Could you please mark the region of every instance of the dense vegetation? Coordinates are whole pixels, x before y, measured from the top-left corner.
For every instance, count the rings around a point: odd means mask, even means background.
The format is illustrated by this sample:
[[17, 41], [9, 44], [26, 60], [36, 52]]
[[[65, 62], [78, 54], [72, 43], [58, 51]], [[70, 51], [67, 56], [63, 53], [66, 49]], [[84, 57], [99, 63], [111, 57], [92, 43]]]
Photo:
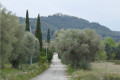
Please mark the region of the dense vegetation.
[[[10, 11], [6, 11], [8, 10], [0, 5], [0, 20], [1, 18], [0, 25], [1, 23], [0, 28], [0, 51], [1, 49], [0, 54], [0, 80], [2, 79], [5, 80], [9, 78], [11, 80], [23, 80], [23, 77], [26, 80], [30, 79], [30, 78], [34, 77], [40, 73], [42, 72], [49, 67], [48, 63], [50, 63], [53, 55], [53, 51], [48, 47], [47, 52], [47, 56], [46, 54], [46, 50], [45, 52], [44, 47], [42, 50], [41, 46], [43, 47], [42, 42], [42, 33], [40, 37], [39, 32], [37, 36], [36, 36], [32, 33], [31, 32], [29, 24], [29, 16], [28, 11], [27, 9], [26, 16], [26, 26], [19, 23], [19, 20], [17, 16]], [[40, 18], [38, 15], [38, 28], [36, 28], [36, 31], [41, 32], [40, 26]], [[27, 70], [27, 68], [29, 69], [29, 68], [33, 70]], [[17, 76], [14, 72], [14, 70], [17, 74]], [[34, 63], [36, 64], [32, 64], [32, 62]], [[50, 36], [49, 39], [50, 41]], [[43, 56], [42, 54], [43, 51]], [[30, 64], [31, 61], [31, 66]], [[13, 69], [13, 73], [12, 72]], [[27, 73], [29, 74], [26, 74]]]
[[70, 75], [72, 80], [120, 80], [120, 75], [119, 71], [120, 67], [120, 42], [116, 43], [114, 41], [111, 37], [106, 37], [102, 42], [102, 40], [101, 36], [97, 34], [94, 30], [88, 29], [81, 29], [83, 30], [75, 29], [70, 29], [66, 30], [62, 29], [63, 30], [56, 31], [55, 34], [55, 44], [56, 44], [55, 48], [59, 55], [59, 58], [61, 58], [62, 62], [68, 65], [68, 69], [67, 71], [69, 75]]
[[[53, 56], [53, 52], [56, 50], [58, 52], [59, 56], [63, 62], [70, 66], [68, 69], [68, 73], [78, 75], [78, 77], [72, 77], [76, 80], [84, 79], [95, 80], [103, 79], [108, 80], [120, 80], [119, 74], [120, 70], [116, 65], [120, 65], [120, 32], [114, 31], [112, 31], [106, 27], [101, 25], [97, 23], [91, 23], [86, 20], [79, 18], [71, 16], [59, 14], [56, 14], [51, 16], [45, 17], [41, 17], [38, 15], [37, 19], [35, 18], [29, 18], [29, 13], [27, 9], [26, 14], [26, 18], [25, 18], [20, 17], [19, 20], [17, 16], [11, 12], [6, 10], [5, 8], [0, 5], [0, 20], [1, 18], [0, 25], [0, 32], [1, 30], [0, 39], [1, 39], [0, 44], [0, 51], [1, 49], [0, 58], [0, 66], [1, 70], [0, 75], [0, 79], [6, 79], [8, 78], [12, 80], [20, 80], [25, 79], [27, 80], [35, 76], [43, 71], [49, 67], [48, 63], [51, 63], [51, 60]], [[114, 68], [110, 68], [110, 74], [103, 74], [101, 70], [105, 71], [106, 70], [98, 67], [102, 65], [103, 66], [107, 66], [106, 62], [107, 63]], [[118, 69], [118, 74], [111, 74], [114, 70], [111, 69]], [[55, 36], [55, 40], [54, 44], [51, 45], [51, 36], [54, 40], [54, 36]], [[95, 73], [98, 71], [99, 72], [99, 76]], [[79, 75], [77, 73], [83, 74], [84, 75]], [[69, 28], [75, 28], [73, 29], [67, 29]], [[54, 32], [56, 33], [53, 37]], [[44, 38], [45, 41], [41, 40]], [[31, 65], [29, 65], [29, 64], [31, 61]], [[98, 62], [103, 62], [99, 64]], [[31, 27], [32, 29], [32, 34], [31, 31]], [[57, 31], [55, 32], [55, 30], [59, 30]], [[92, 70], [92, 73], [91, 71], [87, 70]], [[32, 64], [33, 61], [34, 64]], [[103, 41], [101, 40], [104, 39]], [[91, 69], [94, 68], [93, 70]]]
[[105, 50], [107, 54], [107, 60], [120, 60], [120, 40], [119, 42], [115, 44], [114, 40], [110, 37], [106, 37], [104, 41], [103, 42], [105, 45]]
[[78, 30], [72, 29], [68, 29], [70, 30], [60, 30], [60, 31], [55, 33], [56, 41], [56, 49], [59, 54], [60, 58], [66, 63], [71, 65], [70, 66], [74, 68], [89, 69], [89, 64], [90, 62], [95, 60], [96, 54], [99, 51], [103, 51], [104, 47], [104, 46], [101, 41], [102, 40], [100, 36], [101, 35], [98, 35], [95, 31], [88, 29], [81, 30], [77, 29]]
[[[76, 29], [76, 28], [80, 29], [89, 28], [94, 29], [97, 33], [101, 35], [103, 39], [108, 36], [112, 37], [116, 42], [120, 40], [120, 32], [116, 31], [112, 31], [108, 28], [104, 26], [94, 22], [90, 23], [89, 21], [79, 18], [72, 16], [65, 15], [61, 14], [62, 15], [56, 14], [51, 16], [45, 17], [42, 16], [41, 19], [42, 31], [43, 35], [43, 39], [46, 39], [46, 34], [47, 36], [46, 32], [49, 27], [51, 31], [51, 37], [54, 38], [54, 37], [53, 35], [55, 31], [61, 29], [66, 29], [64, 30], [71, 28]], [[30, 18], [30, 25], [32, 26], [33, 32], [34, 32], [36, 25], [36, 18]], [[20, 23], [24, 23], [25, 22], [25, 18], [20, 17], [20, 19], [19, 17]]]

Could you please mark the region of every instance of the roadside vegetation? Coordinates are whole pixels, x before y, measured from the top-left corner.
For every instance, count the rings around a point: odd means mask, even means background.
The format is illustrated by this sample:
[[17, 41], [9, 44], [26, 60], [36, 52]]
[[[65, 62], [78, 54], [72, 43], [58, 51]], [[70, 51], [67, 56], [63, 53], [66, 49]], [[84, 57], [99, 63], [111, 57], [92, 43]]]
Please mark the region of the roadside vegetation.
[[7, 67], [6, 68], [2, 68], [0, 74], [0, 80], [29, 80], [34, 77], [35, 77], [40, 74], [45, 70], [49, 68], [49, 64], [48, 63], [44, 63], [40, 64], [36, 63], [32, 65], [28, 65], [28, 64], [21, 66], [24, 68], [20, 69], [11, 68], [11, 65], [7, 65]]
[[[50, 65], [53, 54], [53, 50], [49, 46], [45, 46], [44, 48], [42, 37], [41, 26], [40, 20], [40, 16], [38, 14], [37, 23], [37, 27], [34, 35], [31, 31], [31, 26], [29, 22], [29, 13], [27, 9], [26, 14], [26, 24], [20, 24], [19, 21], [18, 17], [10, 11], [9, 11], [1, 5], [0, 6], [0, 20], [1, 18], [0, 25], [0, 46], [0, 80], [28, 80], [36, 76], [41, 73], [48, 68], [49, 68], [49, 63]], [[49, 32], [46, 32], [48, 36], [48, 38], [46, 38], [48, 42], [45, 43], [50, 44], [50, 30], [47, 31]], [[47, 49], [47, 53], [46, 55], [46, 51]]]
[[103, 41], [101, 37], [101, 36], [97, 34], [94, 30], [88, 29], [78, 30], [80, 29], [71, 29], [65, 30], [61, 29], [63, 30], [57, 31], [55, 32], [56, 42], [55, 41], [56, 45], [55, 48], [59, 55], [59, 58], [61, 58], [62, 62], [68, 65], [68, 69], [67, 72], [69, 76], [70, 74], [71, 80], [120, 80], [120, 42], [116, 43], [114, 41], [111, 37], [106, 37]]
[[[100, 62], [102, 63], [95, 62], [97, 63], [92, 63], [92, 70], [88, 70], [78, 69], [74, 69], [70, 67], [68, 67], [67, 72], [70, 77], [71, 75], [71, 80], [120, 80], [120, 65], [116, 65], [113, 63], [109, 62], [105, 63], [107, 62]], [[107, 68], [106, 66], [107, 64]]]

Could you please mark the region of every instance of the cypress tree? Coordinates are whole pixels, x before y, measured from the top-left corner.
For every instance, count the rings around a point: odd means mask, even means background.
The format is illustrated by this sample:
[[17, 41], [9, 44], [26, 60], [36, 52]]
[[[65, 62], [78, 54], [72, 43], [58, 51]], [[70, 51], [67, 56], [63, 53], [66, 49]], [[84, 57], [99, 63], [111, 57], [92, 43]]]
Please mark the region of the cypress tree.
[[47, 34], [47, 43], [50, 43], [50, 29], [48, 29]]
[[29, 22], [29, 14], [27, 9], [26, 14], [26, 31], [30, 31]]
[[42, 41], [42, 35], [41, 28], [40, 17], [38, 13], [37, 22], [37, 27], [35, 32], [35, 36], [38, 38], [40, 45], [40, 52], [42, 49], [43, 44]]

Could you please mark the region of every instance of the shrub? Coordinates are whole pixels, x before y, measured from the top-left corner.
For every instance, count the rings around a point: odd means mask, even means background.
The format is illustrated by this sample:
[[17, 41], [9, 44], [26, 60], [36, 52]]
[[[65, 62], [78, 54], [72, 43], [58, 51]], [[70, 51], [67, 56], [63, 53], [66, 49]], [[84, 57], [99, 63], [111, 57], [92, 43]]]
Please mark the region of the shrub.
[[115, 59], [114, 64], [119, 64], [120, 66], [120, 60], [116, 60]]
[[103, 61], [107, 59], [107, 57], [106, 52], [104, 51], [98, 51], [96, 55], [96, 60], [97, 60], [100, 61], [98, 60]]
[[[47, 58], [48, 62], [51, 62], [53, 55], [54, 50], [53, 52], [53, 50], [48, 48], [47, 51]], [[47, 49], [43, 48], [41, 54], [40, 52], [41, 56], [46, 56], [46, 50]]]
[[53, 57], [53, 51], [49, 49], [48, 48], [47, 58], [50, 63]]
[[114, 74], [105, 74], [104, 76], [104, 80], [120, 80], [120, 75]]
[[40, 65], [46, 62], [46, 56], [40, 56], [39, 65]]

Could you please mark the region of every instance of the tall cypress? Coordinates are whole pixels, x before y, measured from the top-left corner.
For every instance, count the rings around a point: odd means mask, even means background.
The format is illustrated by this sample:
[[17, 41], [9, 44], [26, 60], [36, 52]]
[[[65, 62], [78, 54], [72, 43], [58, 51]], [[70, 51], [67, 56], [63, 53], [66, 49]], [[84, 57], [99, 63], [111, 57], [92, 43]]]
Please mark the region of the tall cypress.
[[43, 43], [42, 42], [42, 35], [41, 28], [40, 17], [38, 13], [37, 22], [37, 27], [35, 32], [35, 36], [38, 38], [40, 45], [40, 50], [42, 50]]
[[48, 29], [47, 34], [47, 43], [50, 43], [50, 29]]
[[27, 9], [26, 14], [26, 31], [30, 31], [29, 22], [29, 14]]

